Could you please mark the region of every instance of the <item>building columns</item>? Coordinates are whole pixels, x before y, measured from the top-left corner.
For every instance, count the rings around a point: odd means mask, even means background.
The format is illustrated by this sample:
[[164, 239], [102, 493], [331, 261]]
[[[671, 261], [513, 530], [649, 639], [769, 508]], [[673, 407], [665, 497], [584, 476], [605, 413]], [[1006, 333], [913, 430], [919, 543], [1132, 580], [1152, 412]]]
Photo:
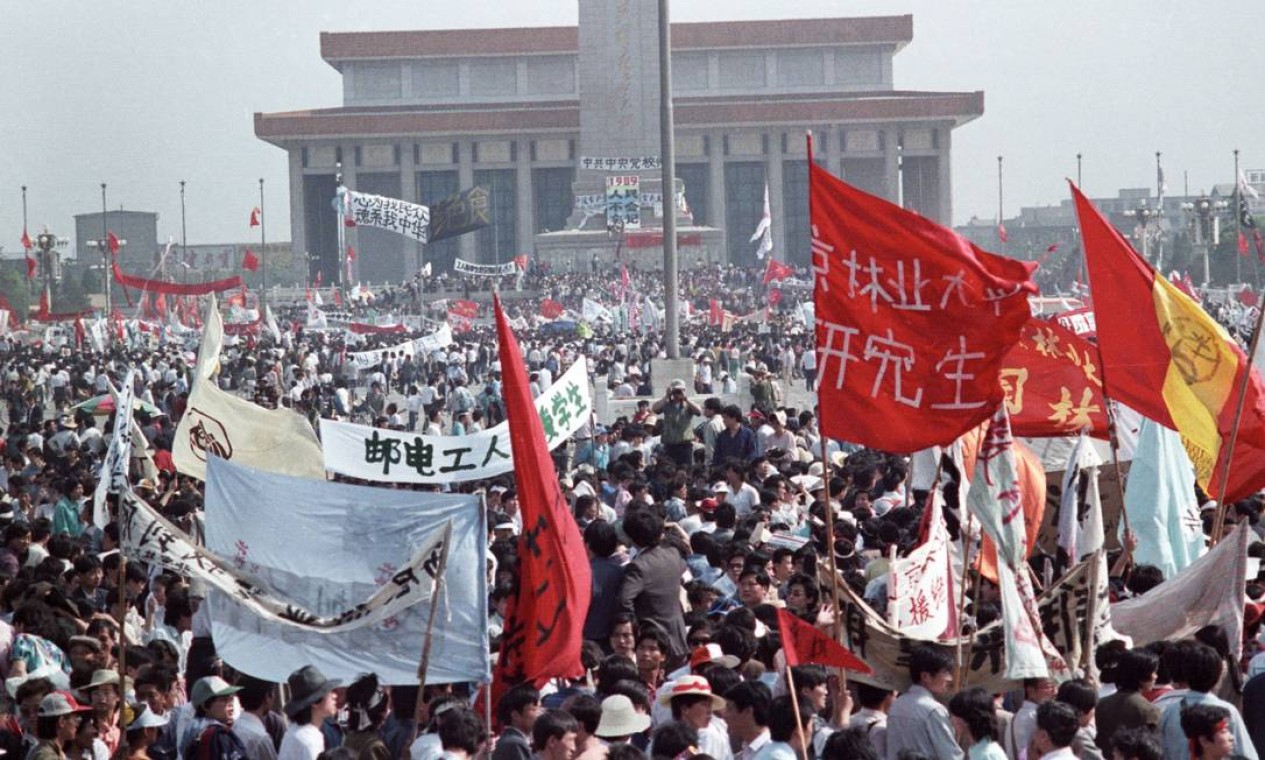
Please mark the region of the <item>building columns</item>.
[[[473, 144], [468, 140], [463, 140], [458, 143], [458, 189], [469, 188], [474, 185], [472, 156]], [[477, 236], [472, 234], [458, 236], [458, 256], [466, 261], [481, 262], [477, 246]]]
[[728, 263], [727, 238], [728, 233], [725, 213], [725, 176], [724, 133], [716, 132], [709, 135], [708, 166], [709, 172], [708, 215], [709, 225], [722, 230], [719, 254], [719, 263]]
[[516, 193], [517, 223], [516, 231], [517, 249], [508, 252], [507, 260], [511, 260], [516, 256], [525, 254], [534, 255], [535, 211], [531, 165], [531, 139], [520, 139], [515, 142]]
[[900, 167], [899, 162], [901, 130], [897, 128], [888, 128], [883, 131], [883, 149], [885, 165], [884, 176], [885, 198], [895, 204], [900, 205]]

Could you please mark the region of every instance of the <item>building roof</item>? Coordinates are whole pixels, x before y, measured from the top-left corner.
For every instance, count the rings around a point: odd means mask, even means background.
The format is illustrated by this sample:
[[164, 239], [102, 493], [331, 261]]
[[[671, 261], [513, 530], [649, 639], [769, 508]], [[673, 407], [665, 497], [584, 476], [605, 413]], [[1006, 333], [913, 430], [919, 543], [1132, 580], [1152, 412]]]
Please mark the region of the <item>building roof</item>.
[[[322, 58], [337, 69], [343, 60], [368, 60], [573, 53], [578, 51], [578, 27], [522, 27], [512, 28], [366, 32], [321, 32], [320, 45]], [[672, 49], [679, 50], [834, 45], [892, 45], [898, 50], [913, 39], [912, 15], [897, 16], [686, 23], [672, 23]]]
[[[554, 132], [575, 133], [580, 129], [580, 108], [575, 100], [545, 103], [508, 103], [448, 109], [429, 107], [351, 107], [254, 114], [255, 136], [283, 147], [287, 141], [336, 138], [413, 137], [428, 135], [504, 134]], [[959, 126], [983, 114], [984, 92], [934, 92], [882, 91], [870, 93], [826, 93], [815, 95], [766, 96], [758, 99], [734, 97], [676, 98], [674, 113], [677, 128], [724, 127], [734, 129], [775, 125], [930, 120], [948, 120]]]

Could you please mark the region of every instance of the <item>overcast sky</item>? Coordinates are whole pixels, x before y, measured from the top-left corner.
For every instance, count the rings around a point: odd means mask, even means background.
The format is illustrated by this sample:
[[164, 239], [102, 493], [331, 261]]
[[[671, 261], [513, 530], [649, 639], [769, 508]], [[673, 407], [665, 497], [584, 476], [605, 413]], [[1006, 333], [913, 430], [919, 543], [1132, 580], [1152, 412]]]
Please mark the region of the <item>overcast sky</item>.
[[[248, 212], [257, 202], [259, 177], [266, 179], [271, 239], [289, 239], [286, 154], [253, 137], [252, 113], [340, 105], [340, 77], [319, 58], [318, 32], [575, 24], [575, 0], [467, 0], [463, 2], [292, 0], [174, 3], [167, 0], [102, 0], [73, 3], [4, 1], [0, 43], [0, 246], [17, 249], [22, 226], [20, 185], [27, 184], [31, 234], [46, 225], [64, 237], [73, 237], [73, 215], [100, 209], [100, 182], [107, 182], [109, 206], [159, 212], [159, 236], [180, 235], [179, 180], [186, 180], [189, 244], [249, 241]], [[775, 4], [762, 0], [674, 0], [674, 20], [695, 21], [913, 13], [914, 41], [895, 58], [895, 87], [910, 90], [986, 91], [985, 115], [955, 132], [953, 148], [954, 222], [996, 214], [996, 156], [1005, 155], [1007, 215], [1022, 205], [1049, 204], [1068, 197], [1062, 179], [1075, 174], [1075, 153], [1084, 153], [1084, 183], [1091, 195], [1155, 184], [1154, 153], [1162, 150], [1170, 194], [1181, 193], [1185, 171], [1192, 192], [1233, 179], [1232, 149], [1241, 148], [1244, 168], [1265, 168], [1265, 107], [1255, 19], [1243, 19], [1246, 4], [1219, 0], [1195, 3], [1172, 0], [807, 0]]]

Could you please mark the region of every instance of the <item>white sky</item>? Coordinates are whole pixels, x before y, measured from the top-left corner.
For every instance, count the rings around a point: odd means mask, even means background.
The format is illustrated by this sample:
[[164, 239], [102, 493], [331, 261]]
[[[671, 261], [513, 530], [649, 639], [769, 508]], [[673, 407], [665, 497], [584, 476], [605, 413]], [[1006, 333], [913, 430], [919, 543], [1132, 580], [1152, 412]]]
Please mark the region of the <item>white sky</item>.
[[[463, 2], [290, 0], [181, 3], [164, 0], [101, 0], [73, 3], [0, 1], [0, 247], [17, 249], [22, 227], [20, 185], [27, 184], [31, 234], [46, 225], [63, 237], [73, 237], [73, 214], [100, 210], [100, 182], [108, 182], [109, 207], [159, 212], [159, 238], [180, 234], [179, 181], [185, 179], [189, 244], [253, 240], [247, 221], [262, 176], [266, 181], [270, 238], [289, 238], [285, 153], [253, 137], [252, 113], [341, 105], [339, 75], [319, 58], [318, 32], [575, 24], [575, 0], [467, 0]], [[1090, 194], [1113, 193], [1120, 187], [1154, 186], [1154, 151], [1162, 150], [1170, 194], [1182, 193], [1184, 171], [1192, 193], [1233, 179], [1232, 149], [1241, 148], [1243, 168], [1265, 168], [1265, 97], [1261, 96], [1262, 68], [1251, 53], [1258, 45], [1255, 19], [1244, 16], [1251, 5], [1220, 0], [1196, 3], [1167, 0], [806, 0], [776, 4], [761, 0], [674, 0], [674, 21], [698, 21], [913, 13], [914, 41], [894, 59], [897, 89], [985, 91], [985, 115], [953, 135], [954, 223], [996, 214], [996, 156], [1005, 155], [1007, 215], [1024, 205], [1054, 203], [1068, 196], [1062, 178], [1075, 175], [1075, 154], [1084, 153], [1084, 182]]]

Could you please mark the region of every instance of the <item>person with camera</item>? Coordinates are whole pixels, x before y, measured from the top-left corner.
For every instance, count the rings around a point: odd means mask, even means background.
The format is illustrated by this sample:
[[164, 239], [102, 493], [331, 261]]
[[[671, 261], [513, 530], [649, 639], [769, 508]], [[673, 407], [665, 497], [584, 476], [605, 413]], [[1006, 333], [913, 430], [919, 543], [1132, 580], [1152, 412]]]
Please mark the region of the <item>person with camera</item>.
[[688, 468], [692, 466], [694, 445], [693, 418], [702, 415], [702, 410], [686, 397], [685, 382], [678, 379], [672, 381], [665, 396], [654, 403], [651, 408], [652, 413], [661, 417], [662, 421], [661, 441], [665, 455], [679, 467]]

